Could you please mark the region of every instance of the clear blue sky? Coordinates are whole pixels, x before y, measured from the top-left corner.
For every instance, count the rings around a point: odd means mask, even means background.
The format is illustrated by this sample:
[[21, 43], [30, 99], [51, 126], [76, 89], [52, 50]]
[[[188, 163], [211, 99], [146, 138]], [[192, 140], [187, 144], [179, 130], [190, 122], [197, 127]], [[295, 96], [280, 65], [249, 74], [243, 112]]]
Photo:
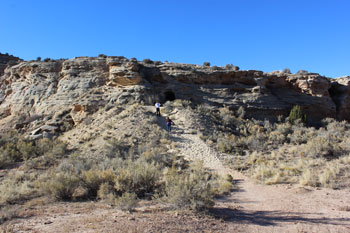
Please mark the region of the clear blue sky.
[[100, 54], [124, 56], [128, 58], [135, 57], [140, 60], [147, 58], [155, 60], [200, 64], [207, 60], [213, 65], [221, 66], [230, 63], [237, 65], [242, 69], [253, 69], [267, 71], [280, 70], [287, 67], [293, 72], [303, 69], [331, 77], [350, 75], [350, 0], [201, 0], [149, 0], [139, 1], [125, 0], [121, 1], [105, 0], [0, 0], [0, 52], [13, 54], [26, 60], [33, 59], [39, 56], [43, 58], [72, 58], [78, 56], [96, 56]]

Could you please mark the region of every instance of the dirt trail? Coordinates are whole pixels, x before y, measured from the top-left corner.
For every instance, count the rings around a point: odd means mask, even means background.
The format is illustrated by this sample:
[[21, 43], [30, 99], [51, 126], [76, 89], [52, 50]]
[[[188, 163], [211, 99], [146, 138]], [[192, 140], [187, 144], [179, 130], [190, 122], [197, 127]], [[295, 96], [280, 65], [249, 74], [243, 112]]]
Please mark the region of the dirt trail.
[[306, 188], [295, 185], [266, 185], [258, 184], [242, 174], [226, 167], [220, 159], [222, 156], [218, 152], [211, 148], [199, 138], [198, 134], [188, 129], [193, 122], [193, 116], [189, 116], [184, 112], [174, 112], [170, 114], [176, 125], [171, 133], [172, 140], [177, 143], [177, 147], [182, 155], [191, 160], [202, 160], [205, 166], [221, 175], [230, 174], [233, 176], [237, 183], [239, 190], [226, 198], [219, 200], [214, 211], [218, 215], [227, 220], [230, 231], [247, 232], [350, 232], [350, 195], [350, 189], [338, 190], [311, 188]]

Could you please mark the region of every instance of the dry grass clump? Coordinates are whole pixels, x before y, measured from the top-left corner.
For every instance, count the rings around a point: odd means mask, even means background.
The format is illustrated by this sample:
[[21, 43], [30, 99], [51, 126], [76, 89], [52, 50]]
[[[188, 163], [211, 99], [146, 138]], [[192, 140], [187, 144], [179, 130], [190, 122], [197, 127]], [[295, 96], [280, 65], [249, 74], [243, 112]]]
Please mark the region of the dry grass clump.
[[210, 174], [206, 173], [201, 164], [197, 164], [189, 170], [182, 172], [176, 171], [176, 169], [170, 169], [166, 176], [165, 187], [165, 193], [164, 200], [171, 204], [174, 208], [181, 209], [185, 208], [195, 210], [202, 210], [210, 208], [214, 205], [214, 198], [217, 193], [213, 187], [215, 181], [212, 179]]
[[139, 201], [136, 194], [135, 193], [131, 193], [125, 192], [120, 197], [116, 198], [115, 203], [116, 207], [121, 210], [125, 211], [129, 211], [129, 212], [134, 210], [137, 205]]

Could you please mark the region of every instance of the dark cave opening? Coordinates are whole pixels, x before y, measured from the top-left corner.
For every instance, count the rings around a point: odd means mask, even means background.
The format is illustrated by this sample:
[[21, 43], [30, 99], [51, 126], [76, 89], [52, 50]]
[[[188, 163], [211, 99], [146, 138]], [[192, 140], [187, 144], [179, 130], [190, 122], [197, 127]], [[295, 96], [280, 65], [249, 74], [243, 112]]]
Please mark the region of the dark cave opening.
[[170, 90], [166, 90], [168, 91], [164, 92], [165, 101], [174, 101], [176, 98], [175, 93], [172, 91]]

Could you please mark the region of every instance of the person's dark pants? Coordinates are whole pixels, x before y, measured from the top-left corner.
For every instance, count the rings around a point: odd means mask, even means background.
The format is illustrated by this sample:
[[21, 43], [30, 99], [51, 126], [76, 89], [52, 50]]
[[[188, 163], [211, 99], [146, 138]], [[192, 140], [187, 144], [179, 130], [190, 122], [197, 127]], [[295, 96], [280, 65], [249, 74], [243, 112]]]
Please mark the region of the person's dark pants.
[[167, 125], [167, 129], [170, 133], [171, 129], [171, 124], [167, 124], [166, 127]]
[[156, 108], [156, 115], [159, 116], [160, 116], [160, 108]]

